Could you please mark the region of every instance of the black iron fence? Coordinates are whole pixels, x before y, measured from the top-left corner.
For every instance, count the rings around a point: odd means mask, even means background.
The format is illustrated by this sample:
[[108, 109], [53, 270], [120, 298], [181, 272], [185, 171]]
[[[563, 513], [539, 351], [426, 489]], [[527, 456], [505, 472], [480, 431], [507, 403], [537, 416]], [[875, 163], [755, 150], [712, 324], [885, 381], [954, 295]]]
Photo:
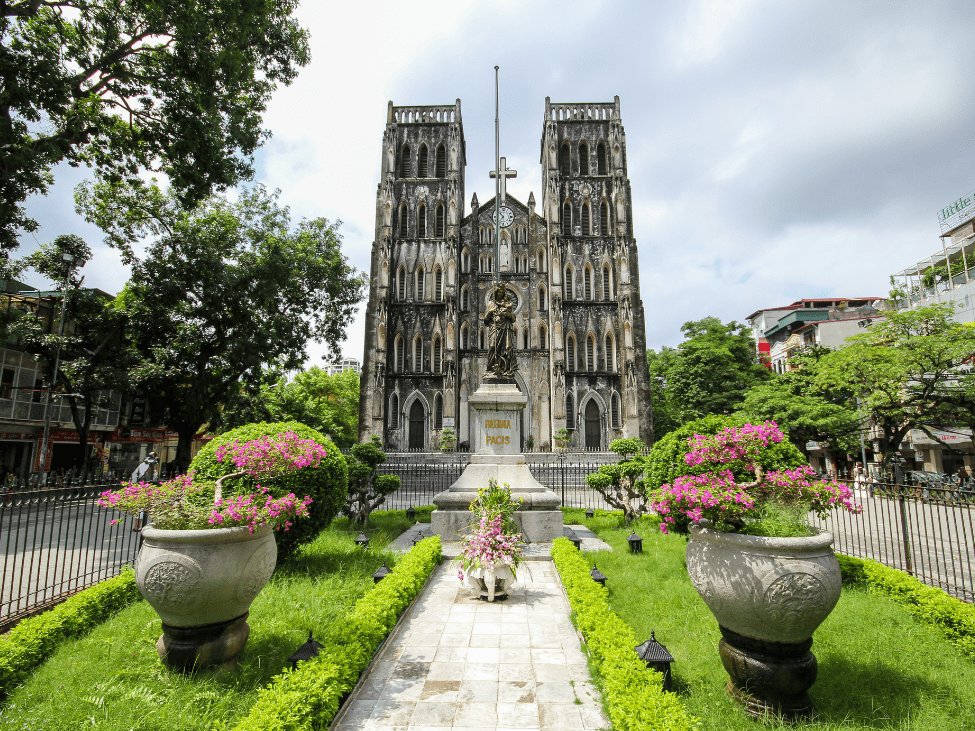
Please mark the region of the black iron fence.
[[119, 485], [92, 484], [61, 488], [0, 490], [0, 547], [4, 551], [0, 563], [0, 633], [25, 616], [34, 614], [74, 593], [118, 574], [123, 567], [133, 562], [139, 547], [141, 534], [134, 527], [133, 518], [117, 511], [101, 508], [95, 503], [102, 492]]
[[844, 481], [854, 492], [855, 500], [864, 509], [859, 515], [835, 510], [824, 520], [813, 519], [815, 523], [834, 535], [834, 548], [837, 552], [861, 558], [871, 559], [913, 575], [928, 585], [938, 587], [967, 602], [975, 602], [975, 493], [970, 484], [933, 487], [923, 484], [856, 483]]

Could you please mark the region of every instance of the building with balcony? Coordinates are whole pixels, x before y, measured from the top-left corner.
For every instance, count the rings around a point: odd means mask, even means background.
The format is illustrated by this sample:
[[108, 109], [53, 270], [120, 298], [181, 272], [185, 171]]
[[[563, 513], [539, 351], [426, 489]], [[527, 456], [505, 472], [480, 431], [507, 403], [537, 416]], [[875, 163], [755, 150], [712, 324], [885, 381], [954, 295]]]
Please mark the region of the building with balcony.
[[362, 369], [359, 359], [348, 357], [344, 357], [337, 363], [331, 363], [323, 366], [329, 376], [334, 376], [346, 371], [350, 370], [359, 375]]

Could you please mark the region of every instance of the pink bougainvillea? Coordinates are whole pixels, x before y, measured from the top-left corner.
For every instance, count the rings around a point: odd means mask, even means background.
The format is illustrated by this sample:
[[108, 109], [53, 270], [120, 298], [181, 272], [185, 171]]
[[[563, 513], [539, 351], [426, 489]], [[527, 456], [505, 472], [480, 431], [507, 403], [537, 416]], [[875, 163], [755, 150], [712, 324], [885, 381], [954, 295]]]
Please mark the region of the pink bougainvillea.
[[[684, 458], [687, 465], [713, 467], [708, 473], [678, 477], [672, 484], [663, 484], [652, 502], [652, 508], [662, 517], [661, 530], [665, 533], [674, 528], [683, 528], [689, 522], [705, 519], [715, 526], [728, 530], [743, 529], [747, 522], [760, 519], [764, 507], [772, 504], [782, 506], [800, 506], [821, 516], [838, 507], [857, 514], [863, 509], [853, 502], [850, 490], [843, 484], [828, 480], [813, 480], [813, 470], [808, 466], [766, 472], [760, 465], [762, 450], [784, 438], [776, 423], [770, 421], [761, 424], [727, 428], [712, 436], [695, 435], [687, 440], [691, 449]], [[754, 477], [751, 481], [739, 482], [729, 469], [721, 466], [740, 459]]]
[[[163, 483], [140, 482], [123, 484], [121, 490], [103, 492], [98, 505], [136, 515], [147, 512], [154, 526], [163, 529], [192, 529], [247, 526], [252, 533], [256, 527], [267, 525], [288, 530], [296, 518], [307, 516], [312, 499], [307, 495], [301, 500], [292, 493], [274, 499], [267, 488], [257, 484], [257, 493], [222, 497], [218, 486], [215, 494], [213, 484], [195, 484], [193, 471]], [[234, 442], [217, 449], [217, 461], [230, 460], [239, 470], [238, 474], [247, 474], [264, 479], [276, 477], [307, 467], [317, 467], [327, 455], [325, 448], [311, 440], [301, 439], [291, 431], [242, 443]]]

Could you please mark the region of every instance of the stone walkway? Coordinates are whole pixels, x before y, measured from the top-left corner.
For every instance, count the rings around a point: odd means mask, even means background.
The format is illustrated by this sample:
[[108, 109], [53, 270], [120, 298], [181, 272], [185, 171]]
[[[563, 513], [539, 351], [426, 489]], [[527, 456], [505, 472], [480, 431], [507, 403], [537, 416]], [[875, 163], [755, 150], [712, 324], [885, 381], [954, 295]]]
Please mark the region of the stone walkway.
[[552, 560], [528, 560], [519, 568], [517, 585], [508, 599], [491, 604], [474, 598], [472, 590], [458, 580], [456, 567], [446, 561], [434, 570], [433, 576], [334, 721], [333, 731], [421, 731], [448, 727], [472, 729], [557, 729], [561, 731], [611, 728], [602, 710], [599, 694], [592, 683], [578, 636], [569, 619], [569, 607]]

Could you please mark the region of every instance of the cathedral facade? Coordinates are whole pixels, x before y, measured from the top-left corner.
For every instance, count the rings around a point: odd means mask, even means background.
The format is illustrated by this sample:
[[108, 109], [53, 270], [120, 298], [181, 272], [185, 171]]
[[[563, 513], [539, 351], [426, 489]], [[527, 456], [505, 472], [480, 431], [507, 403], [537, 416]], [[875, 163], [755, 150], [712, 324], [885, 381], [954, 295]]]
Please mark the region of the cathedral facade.
[[469, 398], [487, 372], [488, 333], [482, 321], [498, 275], [514, 301], [518, 388], [529, 397], [520, 419], [521, 448], [550, 449], [560, 428], [568, 429], [571, 449], [607, 450], [612, 439], [638, 436], [648, 441], [651, 421], [643, 307], [639, 287], [637, 246], [633, 234], [630, 184], [627, 177], [625, 140], [618, 97], [611, 103], [555, 104], [546, 98], [540, 160], [543, 186], [540, 207], [532, 193], [525, 204], [508, 195], [500, 214], [500, 253], [495, 250], [495, 198], [480, 203], [475, 193], [465, 212], [465, 143], [459, 98], [454, 105], [397, 107], [390, 101], [382, 149], [360, 395], [359, 441], [378, 435], [388, 450], [437, 450], [441, 429], [452, 428], [460, 447], [472, 449]]

